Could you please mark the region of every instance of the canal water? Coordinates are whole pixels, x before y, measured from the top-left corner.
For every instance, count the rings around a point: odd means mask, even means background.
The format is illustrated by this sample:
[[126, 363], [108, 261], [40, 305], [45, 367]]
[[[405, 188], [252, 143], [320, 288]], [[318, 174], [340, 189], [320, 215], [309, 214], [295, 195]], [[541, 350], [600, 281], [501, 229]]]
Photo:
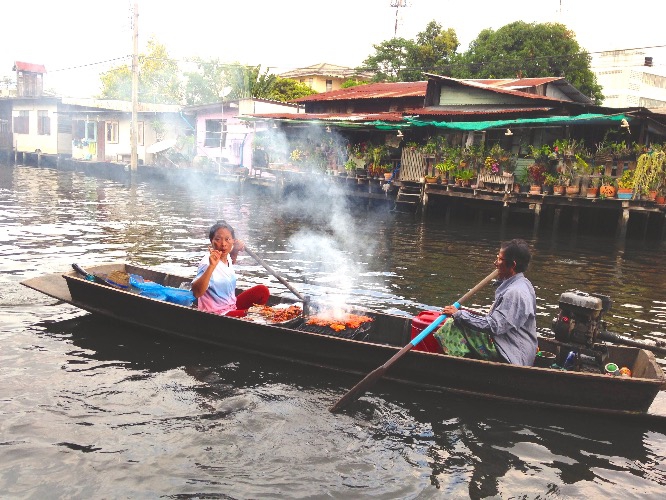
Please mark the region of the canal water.
[[[2, 399], [0, 450], [0, 489], [4, 498], [192, 498], [355, 498], [612, 497], [658, 497], [666, 485], [666, 435], [663, 428], [379, 385], [346, 412], [333, 416], [328, 410], [358, 379], [167, 338], [96, 318], [19, 285], [22, 279], [111, 261], [124, 261], [191, 276], [207, 246], [207, 227], [220, 218], [234, 225], [238, 236], [296, 288], [322, 302], [341, 302], [404, 315], [453, 302], [490, 272], [500, 241], [516, 237], [527, 239], [535, 251], [528, 274], [538, 293], [539, 327], [549, 327], [561, 293], [572, 288], [610, 295], [614, 305], [606, 317], [609, 330], [641, 340], [666, 340], [666, 272], [660, 243], [565, 234], [532, 234], [531, 228], [443, 221], [435, 212], [424, 218], [390, 212], [388, 204], [353, 204], [323, 180], [278, 201], [269, 192], [198, 180], [165, 181], [140, 177], [132, 183], [45, 168], [0, 166], [0, 392]], [[264, 282], [275, 294], [290, 293], [247, 255], [240, 268], [240, 286]], [[469, 305], [489, 305], [493, 292], [490, 287], [476, 294]]]

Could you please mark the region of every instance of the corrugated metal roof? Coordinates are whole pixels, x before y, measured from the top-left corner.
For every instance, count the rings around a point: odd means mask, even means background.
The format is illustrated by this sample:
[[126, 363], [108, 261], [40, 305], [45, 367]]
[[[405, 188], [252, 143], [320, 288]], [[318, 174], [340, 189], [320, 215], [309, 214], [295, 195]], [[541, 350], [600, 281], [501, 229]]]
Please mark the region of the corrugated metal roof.
[[427, 85], [427, 81], [420, 81], [418, 82], [403, 82], [381, 83], [374, 83], [346, 88], [303, 97], [292, 101], [297, 103], [306, 102], [367, 99], [388, 98], [421, 97], [425, 97]]
[[35, 73], [39, 73], [43, 74], [47, 72], [44, 65], [24, 62], [19, 61], [15, 61], [13, 71], [23, 71]]
[[295, 121], [320, 121], [324, 122], [345, 121], [356, 122], [375, 121], [379, 120], [389, 122], [401, 122], [403, 119], [403, 113], [399, 112], [383, 112], [378, 113], [354, 113], [350, 114], [342, 113], [320, 113], [312, 114], [302, 113], [298, 114], [278, 113], [261, 114], [247, 115], [250, 117], [261, 119], [286, 120]]
[[299, 68], [279, 74], [280, 77], [293, 79], [308, 76], [329, 76], [339, 78], [349, 78], [357, 75], [365, 78], [370, 79], [375, 75], [371, 72], [361, 72], [353, 68], [326, 63], [319, 63], [303, 68]]
[[[62, 104], [101, 109], [128, 112], [132, 111], [132, 101], [111, 100], [88, 98], [72, 98], [62, 97]], [[139, 102], [137, 111], [142, 112], [170, 112], [174, 113], [179, 112], [183, 108], [179, 105], [144, 103]]]
[[531, 87], [550, 83], [562, 79], [562, 77], [543, 77], [539, 78], [525, 78], [503, 79], [475, 79], [471, 80], [490, 86], [499, 87], [518, 88]]
[[487, 91], [506, 95], [518, 96], [522, 98], [536, 100], [543, 100], [557, 102], [572, 102], [546, 96], [538, 95], [517, 90], [511, 90], [488, 85], [475, 80], [464, 80], [447, 77], [439, 75], [429, 74], [425, 74], [431, 78], [450, 83], [454, 85], [464, 86], [487, 90]]
[[408, 110], [403, 113], [406, 116], [412, 115], [427, 116], [478, 116], [502, 114], [506, 115], [517, 114], [523, 115], [527, 114], [548, 112], [554, 109], [550, 107], [533, 107], [511, 108], [489, 108], [481, 106], [469, 107], [460, 106], [461, 109], [424, 108]]

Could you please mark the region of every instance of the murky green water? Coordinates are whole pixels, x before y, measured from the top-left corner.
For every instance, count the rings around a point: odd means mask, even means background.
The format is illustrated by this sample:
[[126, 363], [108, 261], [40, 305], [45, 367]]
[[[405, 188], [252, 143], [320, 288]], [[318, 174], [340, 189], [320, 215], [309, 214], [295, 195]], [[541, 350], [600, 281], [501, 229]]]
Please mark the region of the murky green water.
[[[619, 244], [610, 239], [532, 233], [530, 227], [508, 228], [504, 233], [494, 224], [445, 223], [435, 213], [424, 219], [389, 212], [384, 206], [351, 205], [323, 181], [287, 199], [275, 200], [270, 193], [199, 181], [166, 182], [141, 178], [133, 184], [49, 169], [0, 166], [0, 392], [2, 396], [0, 489], [7, 497], [212, 497], [378, 497], [382, 498], [520, 496], [615, 496], [620, 487], [624, 495], [656, 497], [666, 484], [666, 436], [664, 430], [553, 412], [381, 386], [347, 414], [331, 415], [326, 409], [357, 381], [223, 350], [155, 337], [117, 324], [100, 321], [19, 285], [21, 280], [42, 274], [67, 270], [73, 261], [85, 266], [119, 259], [191, 276], [207, 244], [208, 225], [222, 217], [234, 225], [239, 236], [298, 289], [321, 300], [339, 300], [401, 314], [414, 314], [426, 307], [451, 303], [488, 274], [501, 239], [524, 237], [534, 246], [534, 261], [528, 274], [538, 292], [539, 327], [548, 328], [561, 292], [573, 288], [610, 295], [615, 303], [606, 318], [609, 330], [643, 339], [666, 339], [666, 272], [662, 264], [665, 248], [658, 243], [632, 240]], [[241, 284], [266, 283], [274, 293], [289, 293], [247, 256], [241, 271]], [[493, 290], [482, 290], [469, 305], [488, 305]]]

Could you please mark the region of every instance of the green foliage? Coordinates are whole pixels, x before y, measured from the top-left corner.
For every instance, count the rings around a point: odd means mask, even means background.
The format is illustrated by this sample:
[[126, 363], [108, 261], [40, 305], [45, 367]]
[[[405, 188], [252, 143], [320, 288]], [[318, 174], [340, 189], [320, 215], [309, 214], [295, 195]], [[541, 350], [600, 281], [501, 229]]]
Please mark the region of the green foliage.
[[628, 169], [624, 170], [621, 176], [617, 181], [618, 188], [623, 189], [633, 189], [634, 185], [634, 170]]
[[500, 28], [496, 31], [489, 29], [482, 30], [470, 46], [469, 50], [457, 58], [457, 63], [453, 76], [459, 78], [513, 78], [517, 76], [525, 78], [556, 76], [564, 77], [584, 94], [589, 96], [599, 105], [603, 99], [602, 90], [590, 68], [591, 57], [588, 52], [584, 52], [576, 40], [574, 33], [560, 23], [528, 23], [521, 21], [516, 21]]
[[309, 87], [307, 84], [291, 79], [276, 77], [271, 87], [268, 89], [266, 98], [272, 100], [286, 102], [316, 93], [316, 91]]
[[227, 65], [223, 64], [217, 59], [206, 61], [196, 57], [193, 61], [197, 66], [197, 71], [183, 73], [186, 80], [184, 88], [184, 94], [185, 102], [189, 105], [196, 105], [220, 102], [224, 96], [225, 88], [224, 77]]
[[369, 83], [369, 82], [355, 78], [350, 78], [346, 80], [341, 84], [341, 88], [345, 89], [348, 88], [360, 85], [364, 85]]
[[448, 68], [459, 45], [456, 33], [453, 29], [444, 30], [441, 25], [432, 20], [422, 32], [418, 33], [414, 41], [401, 38], [395, 38], [387, 40], [373, 46], [375, 53], [364, 60], [363, 64], [366, 70], [375, 71], [375, 81], [419, 81], [425, 78], [424, 73], [450, 74]]
[[225, 84], [232, 88], [227, 97], [230, 100], [253, 98], [261, 98], [270, 99], [270, 92], [278, 76], [269, 73], [268, 68], [261, 74], [261, 65], [253, 66], [246, 66], [239, 64], [234, 64], [229, 66], [225, 72]]
[[[180, 83], [177, 63], [169, 57], [165, 46], [152, 37], [147, 43], [147, 54], [139, 55], [139, 101], [151, 103], [176, 104], [181, 101]], [[131, 100], [132, 96], [131, 89], [131, 69], [126, 64], [112, 69], [101, 75], [102, 91], [99, 97], [105, 99]]]
[[666, 155], [662, 150], [657, 152], [645, 153], [638, 158], [634, 176], [634, 183], [637, 190], [646, 195], [650, 190], [658, 190], [663, 186], [666, 179]]
[[408, 66], [409, 57], [408, 56], [414, 42], [401, 38], [394, 38], [372, 46], [376, 53], [370, 56], [363, 61], [365, 69], [375, 72], [374, 81], [387, 81], [391, 82], [406, 81], [403, 74]]

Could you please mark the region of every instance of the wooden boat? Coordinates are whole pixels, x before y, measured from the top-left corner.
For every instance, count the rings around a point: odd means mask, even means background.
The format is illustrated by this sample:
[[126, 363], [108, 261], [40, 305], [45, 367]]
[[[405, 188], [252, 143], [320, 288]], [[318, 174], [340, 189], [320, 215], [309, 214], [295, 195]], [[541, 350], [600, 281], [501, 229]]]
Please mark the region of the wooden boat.
[[[87, 280], [72, 271], [62, 274], [52, 274], [26, 280], [23, 285], [90, 312], [158, 332], [298, 363], [354, 374], [360, 378], [381, 365], [411, 340], [412, 318], [373, 312], [374, 321], [364, 340], [355, 340], [302, 330], [293, 321], [288, 324], [264, 324], [202, 312], [192, 308], [146, 297], [133, 292]], [[525, 367], [411, 350], [387, 373], [385, 380], [441, 391], [518, 403], [623, 416], [645, 416], [658, 392], [666, 388], [666, 378], [652, 353], [640, 348], [608, 345], [609, 359], [621, 366], [629, 367], [634, 375], [630, 378], [606, 376], [602, 374], [557, 370], [551, 368]], [[176, 287], [192, 279], [126, 264], [108, 264], [90, 268], [91, 273], [103, 276], [115, 271], [138, 275], [165, 286]], [[542, 337], [539, 341], [542, 351], [557, 352], [557, 340]], [[289, 298], [272, 296], [269, 305], [295, 302]]]

